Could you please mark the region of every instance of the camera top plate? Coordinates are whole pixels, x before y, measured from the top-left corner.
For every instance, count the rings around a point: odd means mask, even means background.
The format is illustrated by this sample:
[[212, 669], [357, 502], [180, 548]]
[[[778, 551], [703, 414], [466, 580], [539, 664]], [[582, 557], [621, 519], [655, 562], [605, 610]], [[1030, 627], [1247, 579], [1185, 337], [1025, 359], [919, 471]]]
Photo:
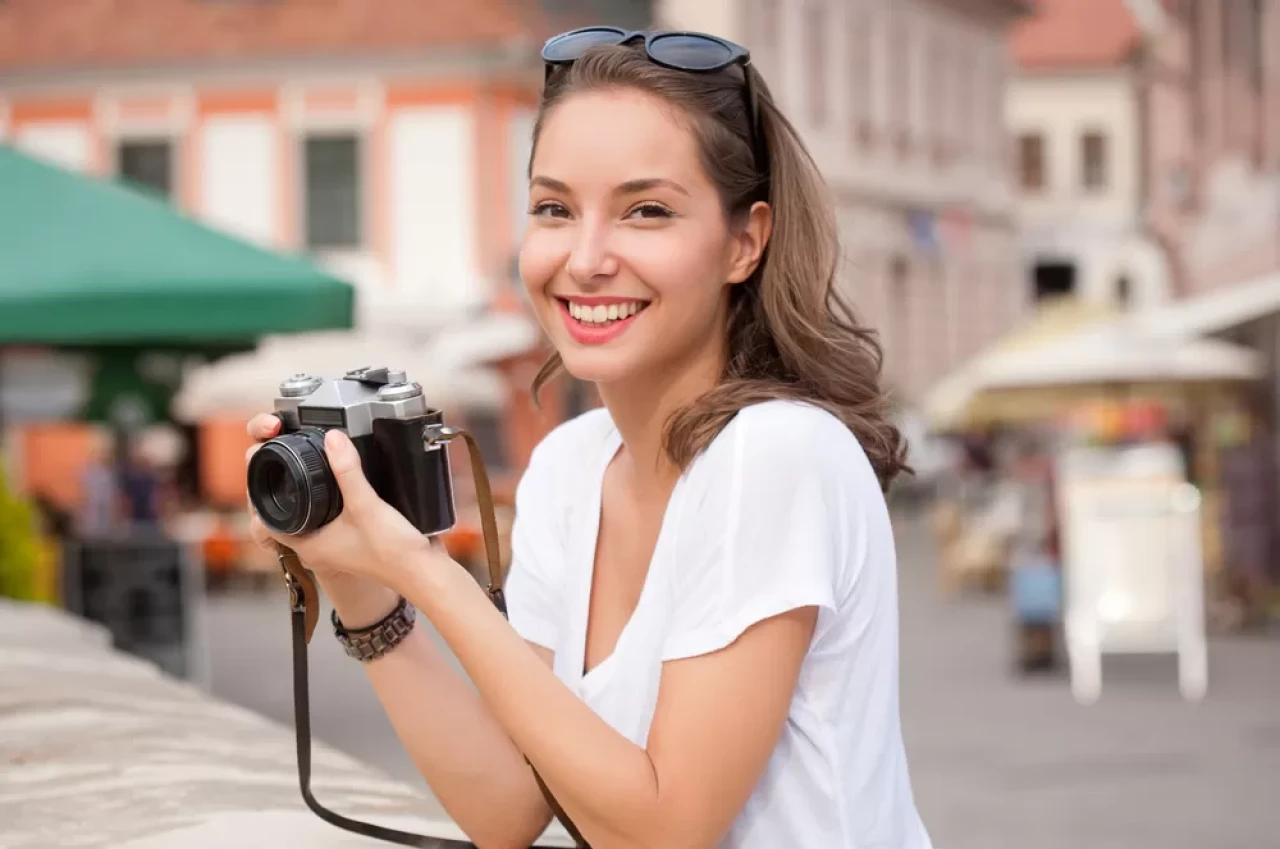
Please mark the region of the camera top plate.
[[365, 367], [349, 371], [341, 378], [334, 379], [298, 374], [281, 383], [274, 407], [289, 431], [304, 425], [343, 429], [354, 439], [371, 433], [373, 420], [381, 418], [408, 419], [425, 415], [428, 411], [422, 388], [419, 384], [408, 381], [406, 373], [402, 370], [385, 367]]

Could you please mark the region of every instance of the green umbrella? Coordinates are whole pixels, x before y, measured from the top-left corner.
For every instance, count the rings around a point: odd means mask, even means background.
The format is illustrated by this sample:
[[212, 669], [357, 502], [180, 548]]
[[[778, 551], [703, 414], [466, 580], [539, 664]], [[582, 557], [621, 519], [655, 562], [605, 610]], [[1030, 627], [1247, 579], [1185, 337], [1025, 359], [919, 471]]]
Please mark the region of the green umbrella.
[[153, 347], [214, 348], [249, 346], [265, 334], [348, 328], [353, 324], [353, 287], [299, 258], [276, 254], [197, 223], [159, 199], [120, 184], [74, 174], [0, 145], [0, 345], [26, 344], [82, 347], [121, 344]]

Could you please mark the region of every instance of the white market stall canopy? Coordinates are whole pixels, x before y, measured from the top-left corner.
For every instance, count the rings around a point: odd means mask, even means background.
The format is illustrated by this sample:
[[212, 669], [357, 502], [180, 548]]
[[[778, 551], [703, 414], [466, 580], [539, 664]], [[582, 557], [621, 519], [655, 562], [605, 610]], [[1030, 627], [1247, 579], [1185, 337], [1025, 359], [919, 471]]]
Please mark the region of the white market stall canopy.
[[1144, 331], [1153, 335], [1182, 337], [1215, 334], [1280, 313], [1280, 273], [1273, 273], [1254, 280], [1165, 305], [1142, 314], [1135, 319]]
[[502, 402], [506, 391], [501, 375], [490, 363], [530, 350], [540, 339], [540, 331], [532, 321], [520, 315], [496, 314], [438, 332], [423, 344], [385, 332], [353, 331], [330, 332], [265, 338], [256, 351], [228, 357], [188, 373], [171, 407], [175, 419], [188, 422], [216, 416], [243, 415], [270, 410], [281, 381], [303, 371], [325, 377], [338, 377], [353, 368], [382, 365], [405, 369], [411, 379], [423, 385], [430, 404], [443, 408], [497, 408]]
[[[1259, 378], [1265, 373], [1260, 355], [1247, 348], [1218, 340], [1148, 332], [1135, 317], [1109, 316], [1077, 306], [1064, 308], [981, 354], [939, 383], [925, 399], [924, 412], [932, 427], [945, 427], [959, 423], [984, 393], [1114, 385], [1247, 381]], [[1063, 320], [1064, 310], [1075, 310], [1072, 321]]]

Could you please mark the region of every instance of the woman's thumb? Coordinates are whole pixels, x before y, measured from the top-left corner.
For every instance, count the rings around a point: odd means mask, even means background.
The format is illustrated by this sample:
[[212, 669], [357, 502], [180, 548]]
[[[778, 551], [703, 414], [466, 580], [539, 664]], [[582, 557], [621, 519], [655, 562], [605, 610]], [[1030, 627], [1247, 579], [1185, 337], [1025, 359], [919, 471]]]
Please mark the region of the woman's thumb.
[[331, 470], [342, 493], [345, 509], [361, 510], [378, 497], [363, 474], [359, 455], [354, 445], [344, 432], [337, 430], [329, 430], [325, 436], [325, 450]]

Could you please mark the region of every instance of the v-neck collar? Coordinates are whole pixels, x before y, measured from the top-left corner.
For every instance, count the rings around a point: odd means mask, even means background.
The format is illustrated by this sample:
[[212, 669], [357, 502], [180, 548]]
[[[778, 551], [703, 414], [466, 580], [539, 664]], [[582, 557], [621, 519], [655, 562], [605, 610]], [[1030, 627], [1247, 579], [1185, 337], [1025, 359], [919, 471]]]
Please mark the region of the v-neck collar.
[[589, 625], [591, 595], [602, 514], [604, 478], [608, 468], [622, 446], [622, 440], [612, 421], [591, 479], [593, 489], [580, 521], [572, 523], [578, 541], [572, 553], [576, 564], [582, 566], [572, 571], [578, 576], [574, 596], [575, 630], [572, 647], [573, 653], [571, 671], [578, 683], [580, 696], [595, 688], [594, 682], [607, 680], [607, 673], [626, 644], [629, 635], [633, 632], [657, 581], [664, 550], [679, 514], [678, 503], [684, 487], [688, 469], [677, 480], [665, 507], [661, 524], [639, 597], [634, 608], [620, 632], [610, 653], [589, 671], [584, 672], [587, 633]]

